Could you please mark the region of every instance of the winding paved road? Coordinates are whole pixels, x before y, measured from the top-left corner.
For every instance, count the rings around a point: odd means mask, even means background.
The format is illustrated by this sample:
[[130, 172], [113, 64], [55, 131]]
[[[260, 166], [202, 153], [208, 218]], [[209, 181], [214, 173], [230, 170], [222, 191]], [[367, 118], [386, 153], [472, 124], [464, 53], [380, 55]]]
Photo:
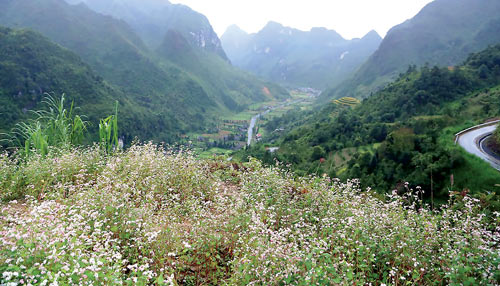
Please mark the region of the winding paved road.
[[469, 131], [459, 135], [458, 140], [458, 144], [464, 148], [468, 152], [479, 157], [485, 161], [487, 161], [491, 166], [500, 171], [500, 160], [496, 159], [485, 152], [482, 146], [483, 141], [490, 136], [497, 127], [496, 125], [491, 125]]

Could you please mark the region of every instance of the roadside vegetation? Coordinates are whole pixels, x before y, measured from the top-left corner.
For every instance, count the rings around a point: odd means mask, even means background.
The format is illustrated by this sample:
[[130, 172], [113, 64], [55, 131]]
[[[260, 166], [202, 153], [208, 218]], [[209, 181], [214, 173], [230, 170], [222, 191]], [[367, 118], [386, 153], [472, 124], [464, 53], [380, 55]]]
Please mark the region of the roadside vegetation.
[[497, 128], [495, 131], [494, 135], [495, 141], [496, 139], [497, 144], [500, 144], [500, 128]]
[[[341, 99], [311, 113], [291, 112], [270, 121], [266, 126], [290, 130], [285, 133], [268, 139], [276, 141], [275, 145], [281, 148], [271, 155], [261, 146], [257, 145], [237, 155], [243, 161], [249, 156], [257, 157], [267, 164], [273, 164], [277, 160], [286, 164], [299, 175], [315, 174], [320, 175], [324, 174], [342, 179], [359, 178], [363, 188], [370, 187], [384, 194], [394, 189], [402, 190], [406, 181], [413, 187], [419, 186], [426, 190], [426, 198], [431, 200], [431, 194], [442, 202], [447, 200], [450, 192], [466, 190], [475, 194], [495, 197], [500, 191], [500, 174], [489, 167], [487, 163], [475, 158], [454, 145], [454, 134], [466, 128], [500, 116], [500, 46], [493, 46], [480, 53], [471, 55], [463, 65], [451, 68], [425, 67], [418, 69], [412, 66], [393, 83], [356, 106], [350, 107], [339, 103], [346, 100]], [[493, 208], [500, 209], [497, 199], [485, 199]], [[338, 157], [343, 154], [344, 161]]]

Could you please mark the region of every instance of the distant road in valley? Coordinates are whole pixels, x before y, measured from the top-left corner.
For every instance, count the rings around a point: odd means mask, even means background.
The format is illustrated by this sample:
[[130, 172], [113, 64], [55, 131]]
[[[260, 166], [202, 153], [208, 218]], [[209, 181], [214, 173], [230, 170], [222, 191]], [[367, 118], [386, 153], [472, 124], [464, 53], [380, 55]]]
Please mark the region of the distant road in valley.
[[257, 122], [260, 117], [267, 114], [276, 109], [299, 103], [304, 101], [304, 99], [299, 99], [301, 100], [297, 100], [289, 102], [285, 102], [277, 106], [270, 108], [267, 110], [252, 117], [247, 132], [247, 146], [250, 146], [252, 142], [253, 137], [253, 133]]
[[457, 143], [461, 146], [468, 152], [479, 157], [490, 164], [491, 166], [500, 171], [500, 160], [488, 154], [483, 148], [483, 144], [486, 139], [491, 136], [493, 132], [498, 126], [493, 123], [493, 124], [471, 129], [467, 131], [467, 130], [462, 133], [457, 134]]
[[251, 118], [251, 121], [247, 133], [248, 131], [247, 138], [247, 146], [250, 146], [253, 138], [253, 132], [258, 119], [262, 116], [270, 112], [270, 110], [268, 110], [255, 116]]

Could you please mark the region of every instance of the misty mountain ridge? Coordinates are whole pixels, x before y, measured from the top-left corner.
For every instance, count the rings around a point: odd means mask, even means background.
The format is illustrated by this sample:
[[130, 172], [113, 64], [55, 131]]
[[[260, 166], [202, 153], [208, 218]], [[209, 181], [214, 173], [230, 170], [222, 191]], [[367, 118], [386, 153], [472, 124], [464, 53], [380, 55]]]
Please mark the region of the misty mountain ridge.
[[91, 0], [80, 0], [72, 2], [83, 2], [96, 12], [105, 14], [122, 20], [129, 24], [137, 34], [146, 44], [154, 56], [173, 64], [193, 77], [209, 95], [215, 95], [214, 100], [223, 107], [240, 111], [253, 102], [265, 100], [269, 98], [262, 90], [268, 89], [276, 96], [281, 97], [287, 92], [273, 84], [264, 82], [231, 66], [223, 49], [220, 40], [205, 16], [184, 5], [170, 3], [166, 1], [147, 1], [149, 8], [145, 10], [141, 1], [129, 0], [116, 1], [112, 0], [103, 1]]
[[369, 32], [364, 38], [347, 40], [335, 31], [324, 28], [313, 28], [308, 32], [284, 26], [276, 22], [270, 21], [259, 33], [249, 34], [234, 25], [229, 27], [221, 38], [223, 46], [231, 62], [237, 66], [263, 77], [288, 86], [309, 86], [321, 89], [330, 86], [335, 86], [352, 73], [375, 51], [382, 39], [375, 31]]
[[156, 0], [148, 0], [144, 1], [134, 0], [64, 0], [72, 4], [83, 3], [93, 10], [104, 15], [109, 15], [127, 22], [142, 39], [148, 47], [154, 50], [162, 44], [164, 37], [169, 30], [174, 30], [181, 34], [194, 47], [210, 52], [216, 53], [224, 59], [226, 58], [219, 39], [212, 27], [208, 19], [203, 15], [182, 4], [172, 4], [168, 1]]
[[500, 42], [500, 1], [492, 0], [436, 0], [425, 6], [414, 18], [394, 27], [389, 31], [377, 50], [359, 70], [355, 75], [337, 88], [325, 92], [328, 98], [345, 96], [366, 97], [393, 80], [402, 72], [406, 71], [409, 65], [423, 66], [424, 64], [444, 66], [454, 66], [465, 60], [470, 53], [479, 51], [487, 47]]

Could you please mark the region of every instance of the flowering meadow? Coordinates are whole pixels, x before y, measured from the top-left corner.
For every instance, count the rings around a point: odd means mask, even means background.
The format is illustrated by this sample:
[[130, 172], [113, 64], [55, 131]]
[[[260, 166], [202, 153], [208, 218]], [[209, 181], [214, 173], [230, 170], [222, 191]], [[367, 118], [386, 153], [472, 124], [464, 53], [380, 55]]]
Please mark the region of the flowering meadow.
[[277, 167], [264, 167], [256, 159], [244, 164], [228, 162], [222, 159], [198, 160], [188, 151], [174, 151], [150, 144], [132, 146], [129, 150], [110, 155], [98, 147], [73, 148], [69, 151], [52, 150], [45, 156], [35, 156], [19, 161], [15, 155], [0, 155], [0, 262], [0, 285], [500, 285], [500, 214], [486, 217], [475, 199], [466, 196], [451, 198], [449, 205], [433, 211], [419, 200], [419, 192], [396, 193], [384, 198], [359, 188], [356, 181], [341, 182], [324, 177], [298, 177]]

